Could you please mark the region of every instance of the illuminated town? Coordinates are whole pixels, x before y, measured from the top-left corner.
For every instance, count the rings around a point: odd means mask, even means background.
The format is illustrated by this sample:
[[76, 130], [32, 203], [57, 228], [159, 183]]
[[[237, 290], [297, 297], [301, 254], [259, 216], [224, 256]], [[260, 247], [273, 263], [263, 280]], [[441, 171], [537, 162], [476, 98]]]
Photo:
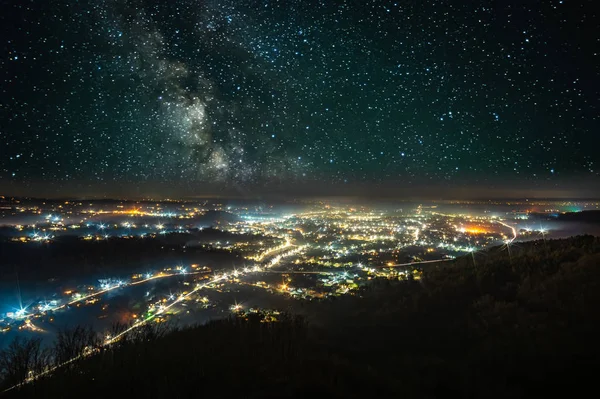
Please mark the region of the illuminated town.
[[[56, 329], [55, 324], [69, 324], [70, 316], [93, 318], [96, 326], [108, 329], [109, 323], [117, 321], [130, 326], [118, 336], [106, 336], [107, 344], [118, 340], [119, 336], [147, 323], [174, 322], [193, 323], [208, 319], [291, 306], [295, 303], [323, 300], [337, 296], [355, 295], [373, 279], [419, 279], [422, 270], [470, 253], [475, 263], [478, 251], [494, 245], [504, 245], [510, 255], [510, 247], [519, 241], [546, 237], [553, 229], [548, 217], [561, 212], [594, 209], [600, 206], [597, 202], [563, 203], [505, 203], [465, 204], [461, 203], [374, 205], [364, 206], [317, 202], [289, 205], [225, 205], [216, 201], [199, 203], [168, 201], [158, 202], [45, 202], [4, 198], [2, 204], [2, 229], [4, 245], [35, 246], [53, 246], [67, 238], [76, 240], [79, 245], [101, 245], [101, 243], [142, 240], [161, 244], [167, 242], [173, 250], [218, 253], [233, 257], [234, 261], [207, 261], [203, 263], [179, 263], [157, 268], [149, 262], [109, 276], [92, 273], [80, 282], [57, 278], [57, 289], [33, 296], [20, 293], [31, 279], [20, 281], [18, 271], [13, 278], [19, 290], [8, 310], [0, 316], [0, 331], [12, 334], [23, 332], [43, 334]], [[117, 309], [111, 301], [120, 295], [127, 295], [131, 300]]]
[[0, 5], [3, 38], [0, 155], [0, 399], [22, 398], [197, 397], [301, 398], [319, 396], [330, 398], [531, 398], [594, 392], [594, 367], [600, 363], [600, 290], [600, 22], [597, 1], [317, 1], [163, 0], [141, 1], [6, 1]]

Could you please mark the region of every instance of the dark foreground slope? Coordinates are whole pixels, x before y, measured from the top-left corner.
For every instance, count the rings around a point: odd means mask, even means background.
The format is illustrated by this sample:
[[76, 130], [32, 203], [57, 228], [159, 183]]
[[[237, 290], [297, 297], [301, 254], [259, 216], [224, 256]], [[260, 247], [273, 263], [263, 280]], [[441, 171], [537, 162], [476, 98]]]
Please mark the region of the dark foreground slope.
[[12, 391], [8, 397], [268, 397], [556, 397], [558, 393], [569, 396], [594, 386], [600, 358], [600, 239], [588, 236], [563, 240], [530, 242], [511, 246], [512, 260], [507, 251], [499, 248], [463, 258], [424, 274], [421, 280], [376, 282], [359, 297], [348, 297], [329, 303], [314, 304], [310, 326], [299, 318], [289, 317], [276, 323], [234, 319], [175, 332], [153, 339], [135, 340], [86, 360], [70, 370], [60, 371], [17, 392]]

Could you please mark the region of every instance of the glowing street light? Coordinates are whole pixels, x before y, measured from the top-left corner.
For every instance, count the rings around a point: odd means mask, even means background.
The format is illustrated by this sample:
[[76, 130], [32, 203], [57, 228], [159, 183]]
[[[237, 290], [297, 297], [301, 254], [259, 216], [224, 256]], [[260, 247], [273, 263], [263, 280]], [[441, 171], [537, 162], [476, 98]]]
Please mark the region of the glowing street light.
[[469, 253], [471, 253], [473, 261], [474, 268], [475, 266], [476, 268], [476, 263], [475, 259], [474, 254], [475, 253], [477, 249], [474, 247], [469, 247], [468, 250]]
[[510, 247], [511, 249], [511, 245], [513, 241], [513, 240], [508, 239], [503, 243], [505, 243], [509, 256], [509, 257], [512, 262], [512, 257]]
[[242, 310], [243, 308], [241, 304], [236, 303], [229, 308], [234, 312], [238, 312]]

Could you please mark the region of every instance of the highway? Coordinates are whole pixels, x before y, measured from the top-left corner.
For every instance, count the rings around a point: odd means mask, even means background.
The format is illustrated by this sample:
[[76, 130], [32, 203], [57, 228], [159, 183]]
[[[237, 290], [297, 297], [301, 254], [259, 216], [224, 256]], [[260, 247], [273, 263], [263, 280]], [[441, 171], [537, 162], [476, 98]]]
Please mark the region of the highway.
[[398, 264], [389, 265], [381, 266], [376, 266], [379, 268], [388, 268], [399, 267], [403, 267], [422, 264], [437, 263], [451, 261], [455, 259], [441, 259], [439, 260], [431, 260], [414, 262]]
[[[203, 289], [220, 282], [228, 280], [232, 276], [236, 277], [254, 273], [306, 274], [317, 274], [330, 275], [336, 273], [327, 271], [292, 271], [268, 270], [277, 265], [286, 258], [297, 254], [306, 248], [306, 246], [295, 246], [288, 241], [284, 246], [266, 251], [260, 257], [263, 261], [263, 267], [257, 266], [240, 270], [235, 269], [221, 274], [204, 283], [196, 285], [190, 292], [180, 295], [170, 303], [144, 319], [137, 320], [134, 324], [117, 335], [107, 338], [102, 344], [100, 348], [89, 349], [69, 360], [59, 365], [53, 367], [29, 378], [23, 382], [7, 389], [2, 392], [6, 392], [51, 373], [57, 369], [100, 351], [103, 347], [107, 347], [118, 341], [127, 334], [139, 328], [178, 305]], [[180, 275], [208, 274], [205, 270], [195, 272], [161, 273], [142, 279], [127, 283], [118, 284], [71, 301], [51, 309], [57, 310], [111, 291], [120, 288], [142, 284], [150, 281]], [[382, 268], [403, 267], [424, 264], [446, 262], [453, 259], [441, 259], [380, 266]], [[294, 248], [283, 253], [279, 253], [270, 260], [263, 260], [275, 252], [279, 252], [289, 248]]]
[[330, 275], [335, 274], [335, 272], [325, 271], [293, 271], [267, 270], [262, 270], [261, 273], [265, 273], [286, 274], [304, 274], [308, 275], [309, 274]]
[[512, 243], [517, 237], [517, 231], [515, 227], [505, 223], [501, 221], [495, 221], [498, 223], [512, 230], [513, 238], [509, 240]]
[[[237, 270], [233, 270], [216, 277], [205, 283], [199, 284], [191, 291], [185, 295], [181, 295], [172, 302], [165, 306], [155, 313], [142, 320], [138, 320], [135, 324], [118, 334], [105, 340], [101, 347], [106, 347], [116, 342], [125, 335], [154, 319], [201, 290], [220, 281], [227, 280], [230, 275], [236, 276], [263, 271], [259, 268], [254, 268], [241, 271]], [[21, 383], [5, 389], [2, 393], [7, 392], [49, 374], [58, 369], [64, 366], [95, 353], [99, 352], [102, 348], [97, 348], [88, 350], [61, 364], [55, 366], [36, 375], [31, 376]], [[271, 267], [280, 263], [284, 258], [295, 255], [307, 247], [301, 246], [279, 255], [268, 262], [265, 268]], [[180, 273], [165, 275], [159, 277], [159, 275], [135, 282], [137, 284], [149, 281], [155, 278], [168, 277], [176, 275], [183, 275]], [[123, 287], [126, 285], [120, 285], [92, 294], [88, 297], [99, 295], [118, 287]], [[294, 245], [290, 244], [285, 247], [293, 247]], [[83, 300], [83, 298], [76, 300], [78, 301]], [[199, 274], [202, 272], [193, 272]], [[278, 250], [282, 249], [281, 246]]]
[[[67, 307], [104, 294], [119, 288], [124, 288], [145, 283], [154, 280], [176, 276], [204, 274], [209, 274], [205, 271], [199, 271], [197, 272], [193, 272], [165, 273], [161, 272], [147, 278], [126, 283], [116, 284], [84, 296], [79, 298], [77, 298], [58, 306], [45, 308], [43, 311], [55, 311], [63, 309]], [[27, 320], [31, 318], [32, 314], [20, 316], [20, 319]]]

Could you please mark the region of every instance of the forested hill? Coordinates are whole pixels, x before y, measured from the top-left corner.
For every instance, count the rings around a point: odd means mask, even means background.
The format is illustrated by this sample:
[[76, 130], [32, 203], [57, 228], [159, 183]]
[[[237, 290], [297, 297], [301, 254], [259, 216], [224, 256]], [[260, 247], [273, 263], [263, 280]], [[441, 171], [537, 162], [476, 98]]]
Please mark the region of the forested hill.
[[416, 395], [457, 395], [461, 397], [516, 397], [537, 396], [544, 392], [552, 398], [558, 389], [575, 390], [594, 380], [600, 359], [598, 340], [600, 329], [600, 237], [580, 236], [567, 239], [512, 244], [509, 253], [507, 247], [499, 247], [464, 257], [425, 273], [421, 280], [395, 283], [384, 281], [377, 282], [360, 298], [341, 299], [327, 315], [327, 339], [355, 363], [372, 365], [394, 385], [398, 383]]
[[512, 244], [510, 250], [499, 247], [464, 257], [424, 273], [421, 279], [402, 281], [377, 280], [359, 296], [341, 298], [332, 302], [307, 304], [309, 324], [299, 317], [288, 317], [274, 323], [238, 319], [216, 322], [159, 336], [150, 334], [115, 347], [14, 393], [14, 397], [172, 397], [407, 397], [467, 397], [476, 398], [555, 397], [559, 394], [571, 396], [594, 386], [600, 360], [600, 347], [597, 342], [600, 331], [600, 239], [589, 235], [565, 239]]

